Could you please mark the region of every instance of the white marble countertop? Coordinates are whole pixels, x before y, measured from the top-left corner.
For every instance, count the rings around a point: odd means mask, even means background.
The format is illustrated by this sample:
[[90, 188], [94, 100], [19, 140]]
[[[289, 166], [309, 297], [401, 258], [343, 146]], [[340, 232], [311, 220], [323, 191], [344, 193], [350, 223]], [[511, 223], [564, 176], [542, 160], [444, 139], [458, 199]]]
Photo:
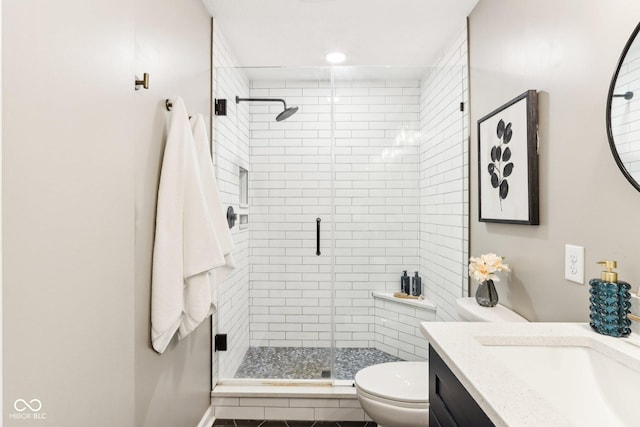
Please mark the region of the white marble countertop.
[[[616, 354], [616, 360], [640, 372], [640, 340], [635, 333], [628, 338], [616, 338], [604, 336], [596, 333], [585, 323], [499, 323], [453, 322], [423, 322], [420, 327], [423, 334], [475, 400], [496, 426], [566, 426], [573, 425], [562, 412], [496, 359], [486, 346], [493, 345], [578, 346], [590, 347], [605, 355]], [[628, 394], [624, 393], [630, 399], [636, 399], [633, 390], [629, 390]], [[637, 417], [640, 423], [640, 411]]]

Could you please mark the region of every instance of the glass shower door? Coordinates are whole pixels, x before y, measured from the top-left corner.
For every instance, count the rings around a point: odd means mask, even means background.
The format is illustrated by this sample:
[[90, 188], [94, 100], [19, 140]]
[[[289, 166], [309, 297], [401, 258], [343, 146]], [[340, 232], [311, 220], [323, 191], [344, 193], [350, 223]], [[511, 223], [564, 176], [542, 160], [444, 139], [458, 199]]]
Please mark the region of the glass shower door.
[[[284, 379], [291, 380], [327, 380], [331, 378], [332, 344], [332, 247], [330, 238], [333, 225], [331, 204], [331, 90], [328, 69], [278, 69], [228, 69], [227, 82], [217, 80], [218, 88], [232, 86], [239, 94], [227, 94], [225, 98], [272, 99], [276, 101], [243, 101], [228, 108], [227, 117], [216, 117], [216, 125], [224, 121], [216, 131], [224, 145], [225, 137], [246, 127], [248, 139], [248, 174], [249, 190], [247, 255], [248, 267], [236, 286], [241, 291], [225, 294], [217, 316], [219, 333], [243, 324], [233, 335], [242, 339], [228, 337], [232, 353], [218, 355], [218, 378]], [[224, 174], [233, 179], [234, 162], [240, 160], [222, 146], [219, 153], [219, 171], [226, 167]], [[284, 106], [278, 98], [286, 102], [287, 107], [298, 106], [300, 110], [284, 121], [275, 121]]]

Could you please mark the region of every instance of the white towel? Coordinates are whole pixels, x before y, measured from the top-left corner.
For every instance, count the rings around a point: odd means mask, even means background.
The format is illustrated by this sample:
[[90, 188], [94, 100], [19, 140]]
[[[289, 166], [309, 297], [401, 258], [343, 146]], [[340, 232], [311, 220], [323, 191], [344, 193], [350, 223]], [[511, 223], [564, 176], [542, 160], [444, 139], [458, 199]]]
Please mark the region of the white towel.
[[193, 135], [194, 139], [201, 177], [202, 186], [218, 243], [225, 258], [225, 264], [215, 269], [217, 282], [220, 283], [234, 270], [235, 266], [232, 254], [233, 246], [231, 233], [227, 222], [226, 211], [221, 201], [218, 187], [215, 176], [215, 172], [211, 156], [207, 134], [205, 121], [201, 114], [197, 114], [192, 120]]
[[225, 264], [225, 260], [217, 241], [202, 189], [192, 132], [189, 124], [187, 112], [182, 99], [178, 97], [174, 101], [163, 160], [158, 197], [156, 220], [156, 233], [153, 258], [152, 289], [151, 335], [153, 348], [159, 353], [163, 352], [182, 323], [185, 300], [184, 288], [188, 278], [204, 274], [211, 269]]
[[223, 260], [216, 258], [216, 265], [215, 270], [208, 273], [204, 273], [188, 278], [185, 288], [184, 309], [185, 315], [179, 329], [179, 337], [183, 338], [191, 332], [215, 310], [217, 302], [217, 287], [232, 271], [235, 267], [232, 255], [233, 243], [226, 219], [226, 213], [221, 203], [208, 141], [204, 118], [198, 113], [191, 121], [202, 191], [210, 222], [214, 232], [218, 249], [223, 255]]

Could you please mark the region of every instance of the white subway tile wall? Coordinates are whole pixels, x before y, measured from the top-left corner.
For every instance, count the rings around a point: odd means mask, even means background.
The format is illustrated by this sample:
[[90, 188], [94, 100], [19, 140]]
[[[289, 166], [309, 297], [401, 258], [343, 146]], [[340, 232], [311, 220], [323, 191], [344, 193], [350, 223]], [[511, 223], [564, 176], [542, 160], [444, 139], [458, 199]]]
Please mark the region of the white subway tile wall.
[[263, 397], [256, 398], [242, 397], [213, 397], [212, 401], [216, 418], [223, 419], [297, 420], [336, 421], [366, 421], [370, 420], [361, 407], [354, 393], [351, 398], [303, 398]]
[[[251, 109], [251, 174], [250, 178], [251, 230], [251, 289], [250, 294], [251, 346], [330, 346], [331, 284], [331, 228], [335, 223], [335, 338], [337, 347], [374, 347], [376, 342], [373, 291], [398, 290], [401, 270], [417, 270], [419, 262], [419, 163], [418, 142], [420, 81], [337, 81], [335, 93], [335, 213], [331, 222], [331, 92], [329, 80], [309, 81], [251, 81], [252, 97], [285, 97], [288, 105], [299, 105], [300, 111], [285, 122], [276, 122], [273, 117], [283, 109], [281, 104], [252, 104]], [[316, 256], [316, 218], [321, 218], [322, 256]]]
[[[464, 27], [454, 42], [443, 53], [442, 57], [422, 82], [420, 97], [420, 128], [421, 132], [420, 149], [420, 265], [427, 298], [437, 306], [437, 320], [457, 320], [455, 300], [466, 294], [468, 283], [467, 271], [468, 257], [468, 143], [469, 136], [467, 50], [467, 33]], [[460, 111], [460, 102], [464, 102], [464, 112]]]
[[[214, 24], [214, 44], [213, 48], [214, 68], [213, 97], [217, 99], [227, 99], [227, 116], [218, 118], [214, 116], [213, 144], [218, 186], [224, 208], [232, 205], [237, 212], [239, 201], [239, 166], [249, 169], [249, 113], [247, 105], [235, 105], [235, 96], [247, 96], [249, 92], [249, 82], [240, 69], [236, 68], [237, 63], [223, 34]], [[249, 345], [249, 233], [247, 229], [241, 230], [237, 225], [231, 230], [234, 246], [233, 253], [236, 267], [233, 273], [218, 289], [217, 313], [213, 315], [214, 323], [213, 333], [228, 333], [228, 352], [213, 352], [213, 385], [220, 378], [232, 376], [240, 364]]]
[[405, 304], [401, 301], [391, 301], [375, 298], [375, 348], [405, 360], [419, 361], [428, 359], [428, 342], [420, 331], [420, 323], [427, 321], [436, 321], [436, 315], [434, 311]]
[[630, 101], [622, 97], [613, 98], [611, 115], [612, 121], [612, 128], [618, 154], [629, 172], [640, 183], [640, 101], [637, 101], [640, 97], [640, 46], [637, 40], [627, 54], [618, 76], [615, 94], [622, 95], [629, 91], [633, 93], [633, 97]]

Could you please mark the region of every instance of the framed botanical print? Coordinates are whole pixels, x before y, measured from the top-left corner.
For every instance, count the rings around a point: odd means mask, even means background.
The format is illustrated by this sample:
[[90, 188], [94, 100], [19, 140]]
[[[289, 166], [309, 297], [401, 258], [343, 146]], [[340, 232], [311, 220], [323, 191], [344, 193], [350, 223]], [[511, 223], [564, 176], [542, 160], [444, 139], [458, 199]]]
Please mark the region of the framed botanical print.
[[537, 132], [538, 126], [537, 103], [537, 91], [528, 90], [487, 115], [478, 120], [478, 167], [479, 221], [486, 222], [539, 225], [538, 149]]

